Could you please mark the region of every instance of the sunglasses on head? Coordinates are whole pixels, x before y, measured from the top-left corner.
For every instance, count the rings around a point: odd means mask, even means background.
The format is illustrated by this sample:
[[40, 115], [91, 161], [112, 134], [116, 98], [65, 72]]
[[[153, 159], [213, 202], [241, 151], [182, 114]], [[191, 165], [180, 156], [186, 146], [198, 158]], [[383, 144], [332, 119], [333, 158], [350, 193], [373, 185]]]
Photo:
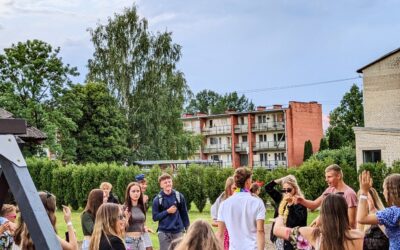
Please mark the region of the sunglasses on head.
[[284, 193], [291, 193], [293, 189], [291, 188], [286, 188], [288, 189], [283, 189], [279, 192]]

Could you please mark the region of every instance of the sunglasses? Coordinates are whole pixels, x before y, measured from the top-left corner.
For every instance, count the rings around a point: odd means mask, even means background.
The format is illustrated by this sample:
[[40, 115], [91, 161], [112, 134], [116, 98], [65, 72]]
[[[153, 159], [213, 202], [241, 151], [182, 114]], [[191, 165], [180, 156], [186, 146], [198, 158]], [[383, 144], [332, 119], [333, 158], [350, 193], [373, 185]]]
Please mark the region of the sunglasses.
[[291, 188], [286, 188], [288, 189], [283, 189], [279, 191], [282, 193], [291, 193], [293, 189]]

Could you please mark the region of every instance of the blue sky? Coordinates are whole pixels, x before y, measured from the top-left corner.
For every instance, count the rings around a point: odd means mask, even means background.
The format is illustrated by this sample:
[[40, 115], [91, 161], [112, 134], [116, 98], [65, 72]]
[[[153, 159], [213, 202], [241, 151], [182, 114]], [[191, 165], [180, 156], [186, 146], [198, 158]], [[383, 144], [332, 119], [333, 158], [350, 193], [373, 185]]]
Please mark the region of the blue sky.
[[[257, 105], [287, 104], [290, 100], [305, 101], [317, 101], [322, 103], [325, 116], [337, 106], [342, 96], [350, 87], [352, 82], [362, 86], [362, 79], [306, 87], [267, 91], [254, 91], [252, 90], [357, 77], [356, 70], [388, 52], [400, 47], [400, 24], [399, 19], [400, 1], [343, 0], [333, 1], [299, 0], [205, 0], [201, 1], [165, 0], [143, 0], [135, 2], [140, 16], [149, 20], [150, 31], [173, 31], [173, 40], [182, 46], [182, 58], [178, 67], [185, 75], [188, 84], [194, 93], [204, 89], [210, 89], [222, 94], [226, 92], [237, 91], [245, 94]], [[128, 6], [132, 5], [134, 1], [87, 0], [0, 0], [0, 50], [20, 41], [31, 39], [41, 39], [55, 46], [60, 46], [64, 62], [77, 67], [82, 75], [74, 80], [82, 83], [87, 72], [86, 65], [93, 52], [87, 28], [94, 27], [99, 22], [104, 23], [108, 17]]]

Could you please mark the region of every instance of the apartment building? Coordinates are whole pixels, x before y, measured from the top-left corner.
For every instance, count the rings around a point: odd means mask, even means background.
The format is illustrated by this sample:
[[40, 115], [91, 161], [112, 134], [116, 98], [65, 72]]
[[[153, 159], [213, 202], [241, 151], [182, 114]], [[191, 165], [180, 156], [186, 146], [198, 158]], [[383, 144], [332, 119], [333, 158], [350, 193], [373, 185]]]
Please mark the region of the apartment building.
[[274, 168], [278, 166], [297, 166], [301, 164], [303, 160], [304, 146], [305, 141], [311, 140], [314, 152], [319, 149], [320, 140], [323, 136], [322, 123], [322, 106], [316, 102], [296, 102], [292, 101], [285, 109], [282, 105], [275, 105], [270, 108], [259, 106], [256, 111], [248, 112], [243, 112], [227, 111], [223, 114], [209, 115], [203, 113], [191, 114], [185, 114], [182, 118], [185, 130], [203, 135], [203, 144], [197, 153], [193, 158], [197, 159], [222, 161], [223, 165], [236, 167], [243, 166]]
[[372, 62], [356, 71], [363, 74], [364, 120], [364, 127], [355, 127], [354, 129], [356, 140], [356, 156], [357, 166], [363, 163], [372, 162], [383, 161], [390, 167], [395, 160], [400, 160], [400, 48], [398, 48]]

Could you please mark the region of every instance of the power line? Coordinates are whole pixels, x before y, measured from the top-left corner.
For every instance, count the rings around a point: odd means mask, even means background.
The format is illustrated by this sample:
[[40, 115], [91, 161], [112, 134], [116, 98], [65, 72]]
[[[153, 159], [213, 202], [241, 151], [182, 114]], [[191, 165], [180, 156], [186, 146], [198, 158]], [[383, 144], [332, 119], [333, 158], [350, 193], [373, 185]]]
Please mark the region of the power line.
[[363, 77], [359, 76], [357, 77], [348, 78], [342, 79], [332, 80], [316, 82], [300, 84], [288, 85], [284, 86], [280, 86], [270, 87], [266, 88], [252, 89], [237, 91], [237, 93], [242, 94], [257, 92], [270, 91], [285, 89], [296, 88], [311, 86], [328, 84], [353, 80], [358, 79]]

